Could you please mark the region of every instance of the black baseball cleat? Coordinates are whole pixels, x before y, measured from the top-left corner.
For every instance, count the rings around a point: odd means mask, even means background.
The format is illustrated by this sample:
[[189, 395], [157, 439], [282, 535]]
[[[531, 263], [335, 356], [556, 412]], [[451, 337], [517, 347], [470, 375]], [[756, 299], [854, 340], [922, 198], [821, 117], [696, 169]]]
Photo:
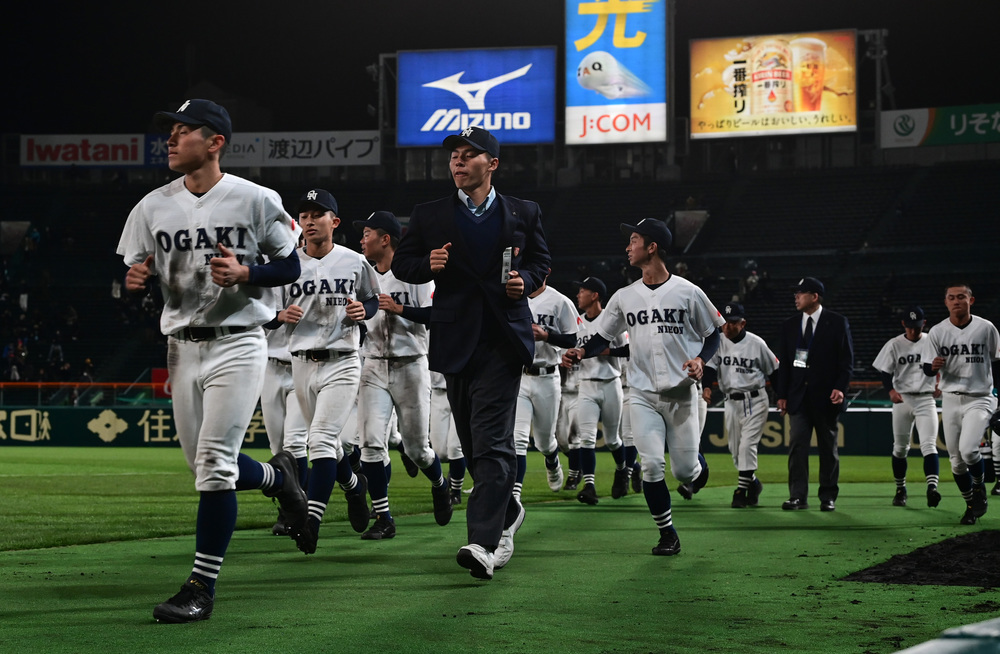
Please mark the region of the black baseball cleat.
[[316, 553], [318, 538], [318, 532], [313, 530], [308, 521], [305, 526], [300, 529], [293, 531], [290, 535], [293, 540], [295, 540], [298, 549], [307, 555]]
[[759, 478], [754, 478], [750, 486], [747, 490], [747, 502], [748, 506], [758, 506], [759, 502], [759, 498], [762, 492], [763, 485]]
[[416, 478], [420, 470], [418, 466], [405, 452], [401, 444], [398, 449], [405, 469], [409, 477]]
[[278, 512], [278, 517], [276, 522], [272, 528], [272, 534], [278, 536], [290, 536], [292, 532], [292, 528], [288, 523], [285, 514], [279, 505]]
[[678, 486], [677, 491], [685, 500], [691, 500], [695, 491], [694, 490], [691, 484], [682, 484]]
[[967, 509], [960, 520], [960, 524], [965, 525], [974, 525], [979, 517], [971, 505], [967, 505]]
[[929, 486], [926, 493], [927, 499], [927, 505], [932, 508], [937, 507], [941, 501], [942, 497], [936, 486]]
[[680, 495], [686, 500], [691, 500], [694, 494], [698, 493], [707, 483], [709, 476], [709, 467], [703, 455], [699, 453], [697, 458], [701, 464], [701, 471], [697, 477], [692, 482], [680, 485], [677, 490]]
[[570, 491], [575, 490], [578, 488], [581, 477], [580, 472], [572, 472], [567, 476], [564, 488], [562, 489], [565, 491]]
[[438, 487], [432, 486], [431, 488], [433, 503], [433, 509], [435, 520], [439, 526], [446, 526], [451, 520], [453, 513], [453, 508], [451, 492], [446, 482]]
[[394, 537], [396, 533], [396, 528], [392, 519], [384, 516], [379, 516], [371, 527], [361, 535], [361, 540], [377, 540], [390, 539]]
[[594, 484], [587, 483], [581, 491], [576, 495], [579, 502], [591, 505], [597, 505], [599, 501]]
[[747, 489], [738, 488], [734, 491], [731, 506], [733, 508], [746, 508], [748, 505]]
[[283, 513], [285, 524], [291, 529], [300, 529], [305, 525], [308, 515], [308, 504], [306, 495], [301, 487], [298, 475], [298, 466], [296, 461], [289, 452], [282, 451], [272, 457], [268, 463], [274, 468], [282, 473], [282, 484], [263, 492], [265, 496], [274, 498], [278, 502], [279, 510]]
[[353, 529], [358, 533], [362, 533], [366, 531], [368, 527], [370, 518], [369, 509], [367, 502], [367, 478], [362, 474], [357, 474], [358, 484], [352, 491], [345, 491], [345, 498], [347, 502], [347, 511], [350, 523]]
[[637, 494], [642, 494], [642, 475], [641, 466], [637, 465], [632, 468], [630, 472], [632, 491]]
[[629, 483], [629, 471], [626, 467], [621, 469], [616, 469], [614, 473], [614, 478], [612, 486], [611, 493], [613, 499], [618, 499], [627, 495]]
[[678, 535], [674, 529], [670, 528], [660, 529], [660, 538], [658, 544], [652, 548], [652, 554], [659, 556], [672, 556], [678, 554], [681, 548]]
[[188, 579], [177, 594], [154, 608], [153, 617], [158, 623], [188, 623], [207, 619], [211, 616], [214, 604], [214, 598], [204, 583], [196, 579]]
[[908, 496], [907, 491], [905, 487], [896, 488], [896, 492], [892, 500], [892, 505], [895, 506], [905, 507], [907, 500]]
[[980, 486], [974, 489], [973, 493], [972, 500], [969, 504], [970, 508], [975, 512], [977, 518], [986, 514], [988, 509], [988, 504], [986, 492], [984, 487]]
[[462, 490], [452, 489], [450, 491], [450, 499], [453, 506], [462, 504]]

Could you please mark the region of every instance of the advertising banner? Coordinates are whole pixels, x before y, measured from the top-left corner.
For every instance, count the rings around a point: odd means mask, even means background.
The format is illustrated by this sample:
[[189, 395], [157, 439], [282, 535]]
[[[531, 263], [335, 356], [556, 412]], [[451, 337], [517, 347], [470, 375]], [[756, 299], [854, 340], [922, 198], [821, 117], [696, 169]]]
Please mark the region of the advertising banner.
[[[378, 130], [360, 131], [283, 132], [235, 132], [222, 160], [222, 168], [341, 166], [375, 166], [381, 163], [380, 137]], [[148, 166], [167, 166], [166, 136], [158, 134], [146, 136], [149, 145]]]
[[553, 143], [555, 138], [555, 107], [556, 49], [551, 47], [421, 51], [402, 51], [397, 54], [397, 146], [402, 147], [439, 147], [446, 136], [472, 126], [484, 127], [497, 137], [501, 145]]
[[565, 143], [575, 145], [666, 141], [667, 137], [667, 0], [566, 0], [566, 76]]
[[145, 143], [143, 134], [86, 134], [84, 135], [22, 135], [20, 141], [20, 165], [24, 167], [47, 166], [74, 167], [143, 166], [145, 157]]
[[1000, 142], [1000, 103], [979, 105], [913, 109], [907, 110], [881, 112], [881, 148], [891, 148]]
[[693, 40], [690, 45], [691, 114], [691, 139], [806, 133], [849, 132], [857, 130], [856, 83], [856, 32], [852, 30]]

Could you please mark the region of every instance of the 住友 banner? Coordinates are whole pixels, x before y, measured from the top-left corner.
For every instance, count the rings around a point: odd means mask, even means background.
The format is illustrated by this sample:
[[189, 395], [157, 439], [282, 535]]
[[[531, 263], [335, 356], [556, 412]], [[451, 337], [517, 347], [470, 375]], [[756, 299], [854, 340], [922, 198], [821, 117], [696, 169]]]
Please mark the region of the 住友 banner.
[[691, 139], [820, 132], [849, 132], [857, 129], [856, 84], [856, 32], [852, 30], [695, 40], [690, 43], [691, 116]]
[[489, 130], [501, 144], [534, 144], [553, 143], [555, 136], [555, 85], [556, 49], [551, 47], [426, 51], [402, 51], [397, 54], [397, 146], [402, 147], [440, 146], [445, 137], [474, 125]]
[[566, 0], [565, 141], [568, 145], [666, 141], [667, 137], [667, 0]]

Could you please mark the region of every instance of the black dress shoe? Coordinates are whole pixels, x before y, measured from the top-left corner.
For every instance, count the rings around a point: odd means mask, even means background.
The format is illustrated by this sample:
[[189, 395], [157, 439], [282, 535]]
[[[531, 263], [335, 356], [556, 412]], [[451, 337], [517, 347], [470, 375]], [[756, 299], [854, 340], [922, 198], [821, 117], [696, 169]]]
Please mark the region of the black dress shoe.
[[805, 501], [797, 498], [791, 498], [783, 503], [781, 508], [788, 511], [795, 510], [807, 509], [808, 505]]
[[826, 512], [831, 512], [835, 510], [835, 502], [832, 500], [823, 500], [821, 503], [820, 510]]

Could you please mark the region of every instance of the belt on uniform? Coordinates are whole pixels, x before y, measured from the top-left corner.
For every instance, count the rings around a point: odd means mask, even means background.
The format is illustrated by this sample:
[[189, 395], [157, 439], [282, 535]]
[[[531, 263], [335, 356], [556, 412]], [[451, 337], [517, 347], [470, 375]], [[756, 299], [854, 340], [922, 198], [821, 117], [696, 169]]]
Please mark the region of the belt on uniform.
[[541, 366], [526, 366], [523, 370], [524, 374], [535, 376], [547, 375], [555, 373], [557, 370], [556, 366], [547, 367]]
[[743, 393], [745, 392], [739, 392], [730, 394], [726, 397], [731, 400], [743, 400], [747, 398], [747, 397], [752, 398], [758, 397], [761, 392], [759, 389]]
[[233, 327], [186, 327], [172, 335], [176, 338], [183, 341], [190, 341], [195, 342], [213, 340], [220, 337], [229, 335], [242, 333], [251, 328], [243, 326], [235, 326]]
[[598, 382], [609, 382], [613, 381], [618, 378], [611, 377], [606, 379], [602, 378], [584, 378], [579, 381]]
[[354, 351], [343, 351], [327, 350], [307, 350], [292, 352], [291, 354], [301, 359], [317, 362], [322, 361], [334, 360], [345, 357], [349, 355], [356, 354]]
[[291, 365], [291, 362], [278, 358], [274, 357], [270, 357], [267, 359], [271, 362], [282, 365], [287, 366]]

